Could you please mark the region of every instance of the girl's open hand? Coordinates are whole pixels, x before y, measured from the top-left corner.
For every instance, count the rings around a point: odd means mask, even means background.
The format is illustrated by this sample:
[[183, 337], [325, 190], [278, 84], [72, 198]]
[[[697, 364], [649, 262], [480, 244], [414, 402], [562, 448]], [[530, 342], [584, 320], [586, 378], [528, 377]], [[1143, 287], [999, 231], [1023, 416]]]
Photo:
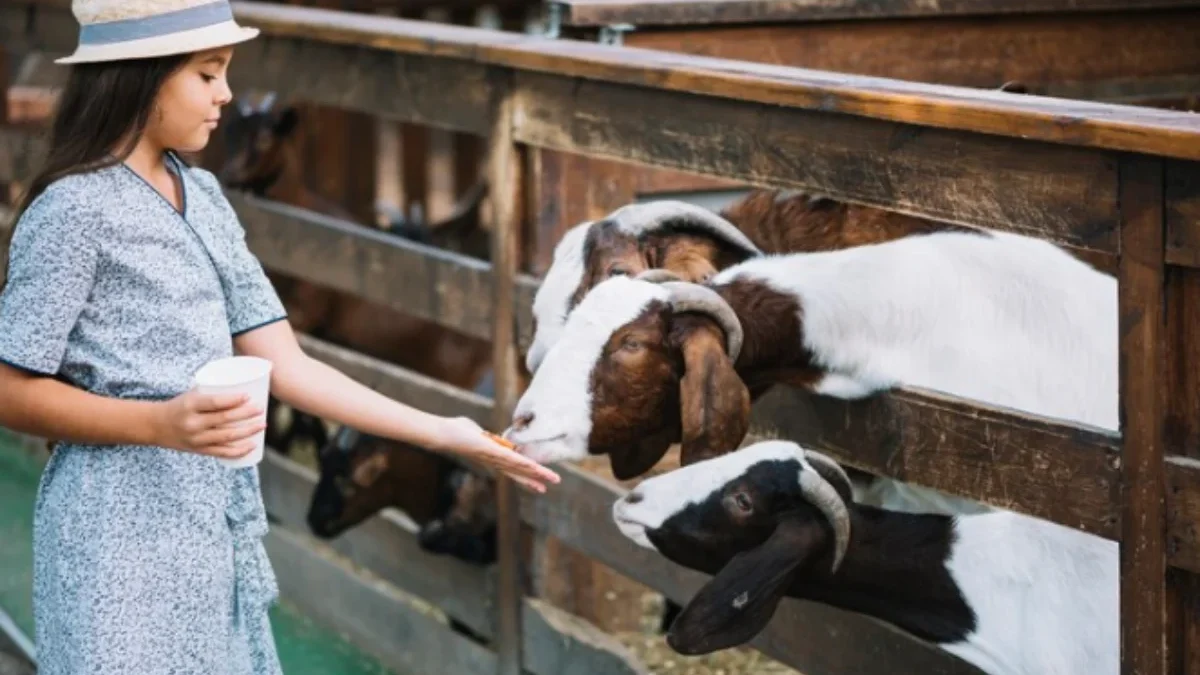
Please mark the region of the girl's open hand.
[[561, 479], [555, 472], [489, 438], [484, 429], [468, 417], [454, 417], [445, 420], [440, 437], [439, 449], [459, 453], [481, 464], [489, 466], [505, 474], [516, 482], [537, 493], [544, 493], [546, 489], [544, 483], [558, 484]]
[[221, 394], [202, 394], [192, 390], [163, 403], [159, 411], [156, 435], [161, 446], [200, 454], [226, 458], [240, 458], [255, 448], [255, 442], [251, 437], [266, 427], [265, 421], [241, 424], [264, 413], [250, 404], [248, 395], [239, 393]]

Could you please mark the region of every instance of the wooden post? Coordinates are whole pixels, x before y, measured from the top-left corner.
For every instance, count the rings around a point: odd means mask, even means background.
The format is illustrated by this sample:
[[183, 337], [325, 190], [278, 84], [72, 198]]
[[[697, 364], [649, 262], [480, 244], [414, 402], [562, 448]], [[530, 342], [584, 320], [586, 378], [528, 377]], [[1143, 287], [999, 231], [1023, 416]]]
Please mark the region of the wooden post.
[[1122, 156], [1119, 168], [1119, 200], [1121, 212], [1119, 279], [1120, 339], [1120, 416], [1123, 439], [1122, 460], [1122, 537], [1120, 549], [1121, 667], [1122, 675], [1167, 675], [1168, 596], [1165, 541], [1164, 440], [1167, 404], [1164, 248], [1165, 232], [1164, 173], [1161, 159], [1139, 156]]
[[[1184, 455], [1200, 461], [1200, 268], [1178, 265], [1166, 269], [1166, 366], [1168, 385], [1168, 423], [1165, 430], [1166, 452], [1170, 455]], [[1170, 569], [1168, 573], [1168, 622], [1172, 630], [1167, 643], [1170, 672], [1190, 675], [1200, 673], [1200, 576], [1181, 569]], [[1200, 200], [1200, 164], [1169, 161], [1166, 166], [1167, 240], [1169, 248], [1194, 248], [1197, 228], [1191, 205]], [[1180, 544], [1171, 540], [1167, 542], [1167, 554], [1172, 555]], [[1168, 521], [1188, 516], [1178, 513], [1168, 513]]]
[[[493, 365], [495, 376], [493, 427], [498, 430], [507, 427], [519, 396], [518, 358], [514, 309], [515, 285], [520, 253], [522, 167], [518, 149], [513, 138], [512, 101], [506, 98], [497, 102], [494, 113], [488, 161], [488, 176], [492, 201], [492, 232], [493, 308], [494, 316]], [[523, 596], [521, 524], [516, 483], [497, 473], [498, 602], [497, 615], [498, 675], [520, 675], [522, 662], [521, 608]]]

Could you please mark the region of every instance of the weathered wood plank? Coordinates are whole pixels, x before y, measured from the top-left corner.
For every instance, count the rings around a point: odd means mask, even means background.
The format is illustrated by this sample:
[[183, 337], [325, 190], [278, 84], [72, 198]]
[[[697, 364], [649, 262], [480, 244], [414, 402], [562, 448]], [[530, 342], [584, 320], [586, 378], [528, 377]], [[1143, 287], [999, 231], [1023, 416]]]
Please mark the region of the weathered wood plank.
[[791, 439], [827, 453], [850, 466], [1036, 516], [1111, 539], [1119, 539], [1120, 437], [1116, 434], [996, 407], [976, 405], [926, 390], [901, 390], [854, 402], [812, 395], [790, 387], [776, 387], [753, 406], [752, 434]]
[[483, 425], [491, 424], [492, 399], [445, 383], [438, 380], [307, 335], [299, 335], [299, 339], [302, 347], [307, 354], [335, 368], [361, 383], [387, 396], [436, 415], [453, 416], [464, 415]]
[[1169, 536], [1167, 551], [1169, 564], [1200, 574], [1200, 459], [1185, 457], [1171, 457], [1166, 460], [1166, 508]]
[[[488, 339], [492, 337], [491, 270], [487, 263], [435, 247], [427, 246], [310, 211], [232, 192], [227, 195], [245, 229], [249, 247], [266, 267], [360, 296], [383, 305], [451, 327], [473, 336]], [[525, 347], [531, 339], [532, 319], [530, 309], [537, 282], [530, 277], [521, 277], [514, 292], [520, 346]]]
[[[402, 512], [389, 508], [326, 543], [335, 550], [389, 583], [430, 603], [482, 635], [494, 636], [494, 570], [473, 565], [449, 556], [431, 554], [421, 549], [416, 540], [417, 526]], [[265, 508], [273, 519], [292, 530], [308, 533], [307, 514], [318, 476], [315, 472], [274, 452], [268, 452], [260, 466], [260, 478]]]
[[360, 648], [377, 656], [389, 667], [401, 673], [416, 675], [438, 672], [490, 675], [496, 672], [495, 655], [489, 650], [450, 630], [448, 626], [421, 612], [388, 585], [355, 573], [327, 547], [310, 538], [279, 527], [272, 527], [264, 542], [278, 579], [281, 597], [300, 608], [308, 616], [345, 636]]
[[[388, 509], [325, 544], [371, 574], [432, 604], [487, 639], [495, 635], [494, 608], [496, 569], [475, 567], [451, 557], [428, 554], [417, 545], [415, 524], [395, 509]], [[522, 610], [524, 669], [538, 675], [559, 675], [565, 673], [595, 673], [605, 675], [632, 675], [644, 673], [644, 666], [614, 639], [585, 622], [548, 607], [536, 600], [525, 598]], [[269, 514], [285, 527], [297, 531], [307, 531], [305, 517], [317, 475], [294, 462], [271, 451], [260, 466], [264, 502]]]
[[[506, 97], [492, 102], [489, 107], [492, 117], [487, 166], [491, 215], [492, 305], [495, 309], [492, 323], [493, 367], [496, 393], [491, 424], [495, 430], [507, 427], [520, 392], [513, 303], [521, 250], [520, 237], [523, 213], [522, 192], [522, 158], [513, 138], [513, 107], [511, 99]], [[505, 475], [497, 475], [496, 493], [497, 507], [498, 599], [498, 629], [499, 675], [518, 675], [522, 663], [521, 600], [526, 591], [516, 484]]]
[[1015, 13], [1070, 13], [1103, 10], [1138, 10], [1159, 7], [1196, 7], [1194, 0], [939, 0], [935, 3], [924, 0], [892, 0], [884, 2], [877, 0], [638, 0], [555, 0], [562, 13], [562, 24], [574, 26], [601, 26], [619, 23], [639, 25], [673, 25], [817, 21], [831, 21], [945, 16], [1000, 15]]
[[[238, 47], [238, 65], [229, 69], [232, 88], [270, 88], [285, 98], [293, 97], [311, 102], [368, 113], [431, 127], [482, 134], [489, 132], [488, 103], [496, 93], [497, 84], [492, 70], [475, 64], [432, 56], [363, 48], [366, 43], [343, 44], [263, 36]], [[371, 21], [386, 19], [372, 16]]]
[[1121, 161], [1121, 252], [1119, 281], [1120, 329], [1120, 372], [1122, 437], [1121, 545], [1120, 550], [1122, 638], [1122, 673], [1126, 675], [1167, 675], [1168, 592], [1166, 574], [1164, 468], [1165, 423], [1167, 415], [1166, 330], [1164, 253], [1165, 223], [1163, 161], [1153, 158], [1136, 156]]
[[1168, 263], [1192, 267], [1200, 267], [1200, 163], [1170, 161], [1166, 167], [1166, 181], [1167, 237], [1165, 254]]
[[284, 38], [303, 38], [411, 54], [433, 55], [525, 71], [537, 71], [565, 79], [584, 78], [628, 85], [649, 86], [685, 93], [692, 97], [717, 96], [795, 108], [815, 109], [914, 124], [1188, 158], [1200, 158], [1200, 120], [1183, 113], [984, 91], [693, 56], [565, 40], [546, 40], [536, 36], [259, 3], [235, 2], [238, 19], [261, 28], [269, 35]]
[[[290, 50], [286, 38], [355, 46], [365, 61], [380, 57], [380, 51], [440, 57], [469, 69], [472, 64], [546, 73], [565, 79], [583, 78], [683, 92], [692, 97], [716, 96], [794, 108], [815, 109], [914, 124], [1193, 159], [1200, 159], [1200, 121], [1185, 113], [1027, 96], [709, 58], [564, 40], [546, 40], [537, 36], [370, 15], [251, 2], [235, 2], [238, 20], [261, 28], [267, 34], [250, 49]], [[412, 109], [405, 96], [394, 95], [402, 83], [386, 82], [382, 91], [362, 86], [344, 87], [347, 108], [350, 100], [374, 100], [382, 113], [398, 107]], [[431, 86], [449, 88], [452, 79], [430, 77]], [[444, 118], [471, 105], [436, 111]], [[285, 58], [277, 61], [284, 69], [301, 70]], [[341, 77], [343, 62], [327, 71]], [[42, 0], [16, 0], [22, 4], [40, 5]], [[247, 62], [240, 73], [249, 73], [254, 65]], [[258, 78], [272, 87], [270, 78]], [[288, 76], [276, 70], [275, 77]]]
[[[1011, 81], [1021, 82], [1032, 93], [1078, 99], [1103, 100], [1158, 91], [1180, 92], [1178, 84], [1196, 84], [1195, 65], [1200, 57], [1200, 41], [1193, 39], [1200, 26], [1200, 13], [1191, 8], [1154, 11], [1103, 12], [1085, 15], [1024, 13], [981, 17], [943, 16], [901, 21], [809, 22], [747, 26], [642, 28], [625, 35], [624, 45], [679, 53], [938, 84], [993, 89]], [[1112, 43], [1137, 45], [1136, 49], [1112, 49]]]
[[[751, 645], [808, 675], [830, 675], [886, 673], [960, 674], [979, 673], [977, 669], [873, 619], [806, 601], [785, 599], [768, 627]], [[622, 488], [603, 482], [569, 464], [555, 465], [564, 482], [541, 497], [522, 495], [521, 512], [527, 522], [626, 575], [652, 587], [679, 603], [686, 603], [707, 579], [705, 575], [686, 569], [632, 543], [619, 532], [611, 518], [611, 503], [625, 492]]]
[[[858, 119], [831, 113], [746, 105], [716, 98], [698, 99], [682, 94], [594, 82], [578, 82], [542, 75], [524, 74], [517, 80], [522, 112], [516, 134], [524, 142], [574, 153], [591, 154], [734, 178], [761, 185], [786, 185], [845, 199], [947, 220], [1011, 230], [1103, 251], [1116, 251], [1116, 164], [1109, 156], [1089, 150]], [[667, 126], [659, 122], [662, 110], [679, 111]]]

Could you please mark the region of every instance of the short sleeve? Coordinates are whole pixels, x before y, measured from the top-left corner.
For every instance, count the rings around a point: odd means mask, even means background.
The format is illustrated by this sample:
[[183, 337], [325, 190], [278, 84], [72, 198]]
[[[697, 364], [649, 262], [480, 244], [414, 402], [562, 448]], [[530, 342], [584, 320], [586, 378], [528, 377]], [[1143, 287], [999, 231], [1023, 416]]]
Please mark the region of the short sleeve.
[[224, 217], [220, 232], [227, 238], [228, 261], [220, 269], [226, 301], [226, 309], [231, 333], [236, 336], [262, 326], [287, 318], [287, 313], [276, 291], [268, 278], [261, 264], [249, 249], [245, 240], [245, 231], [225, 196], [215, 176], [211, 172], [194, 166], [190, 171], [194, 178], [216, 203]]
[[25, 370], [47, 375], [56, 375], [66, 352], [69, 338], [91, 294], [97, 268], [98, 246], [93, 234], [99, 226], [100, 215], [50, 186], [24, 213], [16, 225], [10, 248], [6, 283], [0, 295], [0, 361]]
[[235, 220], [236, 234], [232, 243], [232, 261], [226, 281], [226, 307], [231, 333], [235, 336], [265, 325], [287, 318], [286, 311], [278, 295], [259, 262], [246, 245], [244, 229]]

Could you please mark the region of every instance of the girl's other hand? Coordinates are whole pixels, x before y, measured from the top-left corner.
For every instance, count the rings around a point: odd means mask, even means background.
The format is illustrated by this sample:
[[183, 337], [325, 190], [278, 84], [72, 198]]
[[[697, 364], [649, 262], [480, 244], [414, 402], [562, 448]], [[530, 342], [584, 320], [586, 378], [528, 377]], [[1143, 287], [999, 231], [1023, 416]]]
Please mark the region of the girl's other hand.
[[441, 431], [437, 449], [462, 454], [468, 458], [498, 470], [523, 486], [539, 494], [546, 491], [545, 483], [558, 484], [561, 479], [555, 472], [489, 438], [484, 429], [469, 418], [463, 417], [445, 418]]
[[266, 427], [265, 421], [241, 424], [264, 413], [250, 404], [248, 395], [239, 393], [217, 394], [203, 394], [192, 390], [163, 403], [158, 412], [156, 437], [160, 446], [206, 455], [227, 458], [240, 458], [255, 448], [255, 442], [251, 437]]

